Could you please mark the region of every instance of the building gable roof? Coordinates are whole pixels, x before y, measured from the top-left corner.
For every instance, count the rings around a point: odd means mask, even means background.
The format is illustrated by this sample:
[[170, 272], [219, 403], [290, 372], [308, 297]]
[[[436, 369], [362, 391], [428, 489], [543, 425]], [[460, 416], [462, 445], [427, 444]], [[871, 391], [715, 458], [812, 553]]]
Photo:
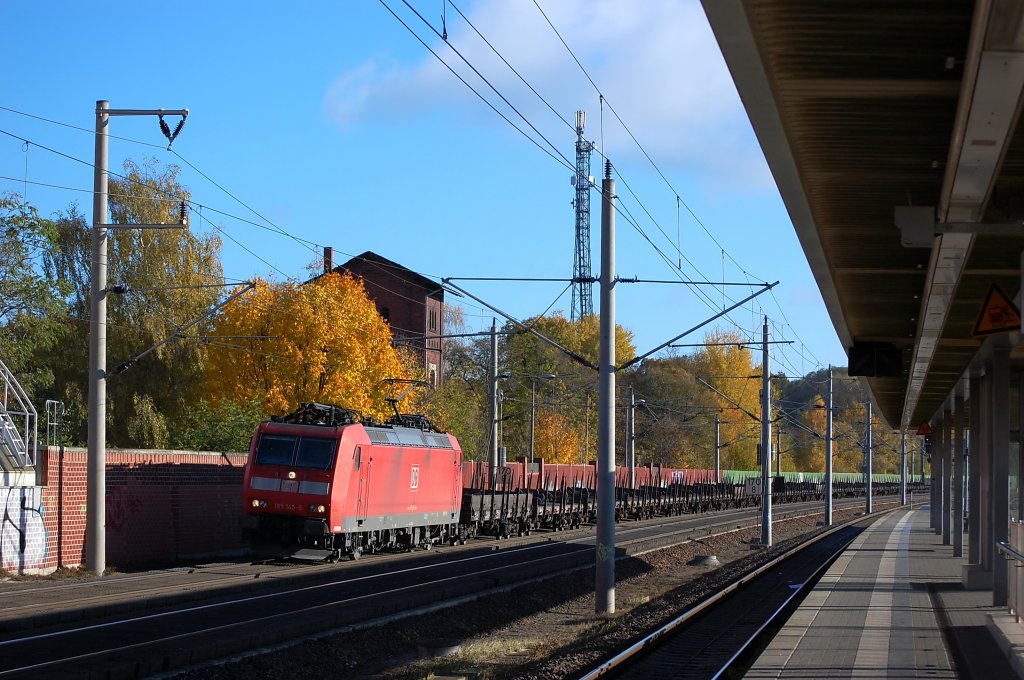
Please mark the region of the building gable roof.
[[438, 283], [399, 264], [371, 251], [367, 251], [332, 269], [332, 271], [340, 273], [348, 272], [352, 274], [365, 277], [368, 273], [377, 272], [409, 281], [425, 289], [430, 294], [443, 290], [442, 286]]

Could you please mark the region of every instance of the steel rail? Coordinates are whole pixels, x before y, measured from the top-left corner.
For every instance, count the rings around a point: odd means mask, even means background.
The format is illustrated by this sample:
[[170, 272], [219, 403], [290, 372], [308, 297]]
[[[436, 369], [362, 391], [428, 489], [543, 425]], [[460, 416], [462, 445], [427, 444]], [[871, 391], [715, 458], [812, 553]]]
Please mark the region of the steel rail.
[[[31, 671], [39, 671], [65, 664], [88, 661], [106, 654], [142, 649], [194, 636], [204, 636], [213, 633], [281, 620], [292, 620], [299, 615], [395, 594], [465, 579], [465, 573], [389, 589], [374, 593], [345, 598], [253, 619], [249, 619], [130, 644], [122, 644], [105, 649], [0, 671], [0, 677]], [[185, 608], [170, 612], [162, 612], [115, 621], [87, 625], [68, 630], [23, 637], [0, 642], [0, 647], [8, 647], [19, 644], [129, 624], [236, 604], [243, 604], [272, 597], [329, 587], [336, 583], [324, 583], [295, 589]], [[528, 560], [515, 564], [516, 568], [556, 561], [587, 551], [587, 546], [580, 545], [568, 552]], [[444, 565], [430, 564], [349, 579], [346, 584], [359, 580], [370, 580], [384, 576], [406, 573]], [[549, 541], [512, 548], [501, 552], [506, 556], [511, 552], [530, 550], [550, 545]], [[474, 577], [512, 568], [506, 564], [474, 572]], [[449, 565], [492, 557], [493, 553], [450, 561]], [[569, 540], [563, 543], [580, 544], [594, 537], [588, 536]], [[578, 566], [561, 569], [558, 573], [575, 571], [587, 568]], [[650, 539], [636, 538], [629, 543], [643, 542]], [[361, 623], [338, 626], [338, 630]], [[302, 634], [288, 634], [284, 639]], [[520, 585], [532, 581], [526, 578]], [[640, 530], [646, 527], [635, 527]]]
[[[702, 612], [719, 602], [782, 562], [791, 558], [806, 548], [829, 536], [858, 522], [864, 520], [864, 515], [834, 526], [807, 541], [801, 543], [763, 565], [741, 577], [728, 586], [698, 604], [580, 677], [580, 680], [594, 680], [617, 668], [630, 659], [646, 649], [675, 629], [689, 622]], [[791, 601], [812, 579], [807, 579], [786, 601], [741, 647], [715, 675], [714, 679], [720, 678], [729, 668]], [[815, 577], [825, 567], [832, 563], [849, 544], [848, 543], [827, 560], [814, 572]], [[877, 518], [898, 510], [901, 506], [873, 513], [869, 517]]]
[[[302, 608], [191, 631], [175, 635], [124, 645], [113, 641], [114, 646], [105, 649], [0, 671], [0, 677], [31, 671], [36, 671], [64, 664], [92, 659], [108, 654], [158, 645], [194, 636], [207, 636], [212, 633], [280, 621], [296, 620], [297, 616], [380, 597], [431, 587], [457, 580], [465, 580], [466, 574], [457, 574], [443, 578], [421, 582], [373, 593], [326, 602]], [[58, 631], [0, 642], [0, 647], [37, 640], [52, 638], [73, 633], [112, 627], [157, 618], [187, 614], [214, 607], [222, 606], [227, 603], [214, 603], [200, 606], [117, 621], [91, 625], [65, 631]], [[589, 552], [586, 547], [580, 546], [578, 550], [566, 553], [529, 560], [515, 565], [519, 567], [557, 560], [579, 552]], [[509, 564], [474, 572], [472, 576], [479, 576], [509, 568]], [[233, 601], [237, 604], [268, 597], [264, 595]], [[338, 584], [321, 584], [325, 586]]]

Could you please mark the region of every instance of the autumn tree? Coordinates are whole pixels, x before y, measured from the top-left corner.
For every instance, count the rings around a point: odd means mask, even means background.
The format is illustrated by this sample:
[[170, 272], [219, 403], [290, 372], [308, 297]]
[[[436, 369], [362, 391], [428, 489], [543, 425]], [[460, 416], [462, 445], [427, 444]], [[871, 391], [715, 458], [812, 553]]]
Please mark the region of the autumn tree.
[[580, 433], [566, 417], [554, 411], [545, 409], [537, 416], [536, 423], [535, 448], [535, 456], [551, 463], [580, 463], [579, 454], [581, 448]]
[[[151, 230], [129, 229], [108, 231], [107, 354], [108, 444], [124, 446], [166, 447], [173, 444], [170, 437], [174, 424], [192, 404], [205, 359], [204, 346], [195, 339], [207, 330], [203, 325], [193, 328], [194, 335], [163, 344], [134, 367], [122, 364], [176, 333], [180, 327], [208, 313], [221, 296], [220, 239], [184, 228]], [[46, 269], [73, 286], [65, 300], [71, 308], [70, 327], [80, 342], [68, 343], [54, 360], [60, 373], [58, 398], [74, 403], [83, 399], [82, 386], [87, 384], [88, 319], [90, 302], [91, 227], [74, 207], [56, 221], [56, 247], [48, 254]], [[189, 192], [178, 182], [178, 167], [147, 160], [140, 164], [127, 160], [122, 174], [109, 179], [109, 207], [111, 224], [179, 224], [181, 202], [189, 201]], [[84, 432], [84, 422], [73, 423], [73, 431]]]
[[282, 414], [294, 410], [300, 403], [314, 401], [340, 405], [380, 419], [390, 413], [385, 400], [388, 388], [381, 380], [405, 376], [399, 353], [392, 347], [390, 330], [367, 295], [361, 280], [333, 272], [301, 285], [257, 281], [255, 289], [224, 307], [211, 334], [243, 338], [211, 345], [203, 390], [214, 407], [225, 400], [241, 403], [257, 400], [264, 414]]
[[637, 399], [643, 399], [644, 405], [636, 409], [636, 455], [638, 464], [660, 463], [669, 467], [706, 469], [713, 466], [713, 425], [715, 415], [722, 411], [712, 392], [695, 380], [690, 359], [681, 355], [661, 358], [650, 358], [630, 372], [622, 386], [623, 404], [628, 403], [627, 389], [633, 388]]
[[706, 335], [705, 344], [690, 360], [691, 369], [695, 377], [707, 383], [715, 401], [721, 409], [720, 437], [723, 443], [722, 454], [723, 469], [746, 470], [756, 469], [760, 424], [760, 411], [761, 367], [753, 363], [752, 356], [743, 339], [738, 333], [730, 331], [712, 331]]
[[[579, 448], [573, 453], [575, 461], [596, 459], [597, 389], [597, 372], [577, 359], [554, 347], [514, 323], [504, 326], [502, 339], [499, 343], [499, 370], [510, 374], [500, 385], [507, 413], [519, 414], [505, 423], [504, 442], [510, 451], [509, 458], [529, 455], [530, 415], [533, 409], [532, 395], [536, 384], [537, 417], [542, 413], [572, 429]], [[592, 315], [572, 322], [560, 314], [526, 319], [525, 324], [594, 366], [598, 365], [600, 344], [600, 318]], [[621, 326], [616, 326], [616, 364], [621, 364], [635, 356], [632, 333]], [[555, 379], [539, 378], [554, 374]]]

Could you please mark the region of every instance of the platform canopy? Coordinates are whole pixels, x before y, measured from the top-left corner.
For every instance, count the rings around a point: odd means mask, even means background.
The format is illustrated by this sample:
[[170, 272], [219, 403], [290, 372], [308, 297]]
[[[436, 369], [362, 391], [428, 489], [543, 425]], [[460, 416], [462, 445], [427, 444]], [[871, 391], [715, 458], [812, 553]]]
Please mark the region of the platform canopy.
[[[1021, 254], [1024, 247], [1024, 143], [1018, 124], [1024, 81], [1024, 3], [1011, 0], [972, 3], [961, 0], [703, 0], [704, 8], [794, 225], [841, 342], [859, 358], [879, 351], [877, 375], [866, 378], [878, 410], [891, 426], [912, 432], [933, 416], [988, 342], [1017, 344], [1019, 334], [977, 324], [994, 285], [1019, 304]], [[1010, 309], [989, 310], [989, 323], [1014, 324]]]

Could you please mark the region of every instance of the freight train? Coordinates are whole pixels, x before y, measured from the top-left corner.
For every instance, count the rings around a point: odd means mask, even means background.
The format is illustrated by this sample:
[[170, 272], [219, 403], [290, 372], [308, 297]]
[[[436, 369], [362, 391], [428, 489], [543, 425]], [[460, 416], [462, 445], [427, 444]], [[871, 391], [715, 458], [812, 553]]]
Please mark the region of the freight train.
[[[260, 424], [252, 439], [243, 490], [243, 531], [253, 553], [331, 560], [387, 550], [429, 549], [438, 544], [462, 544], [478, 535], [505, 538], [541, 529], [556, 530], [575, 528], [596, 519], [596, 466], [517, 462], [493, 469], [487, 463], [464, 462], [457, 438], [436, 428], [426, 417], [398, 413], [384, 422], [370, 421], [351, 409], [309, 402], [288, 416], [272, 418]], [[711, 472], [650, 467], [615, 469], [616, 521], [760, 505], [760, 484], [737, 478], [715, 483]], [[774, 503], [824, 499], [820, 475], [813, 479], [773, 477]], [[835, 495], [863, 495], [863, 483], [836, 481]], [[898, 478], [875, 478], [875, 494], [897, 493]]]

